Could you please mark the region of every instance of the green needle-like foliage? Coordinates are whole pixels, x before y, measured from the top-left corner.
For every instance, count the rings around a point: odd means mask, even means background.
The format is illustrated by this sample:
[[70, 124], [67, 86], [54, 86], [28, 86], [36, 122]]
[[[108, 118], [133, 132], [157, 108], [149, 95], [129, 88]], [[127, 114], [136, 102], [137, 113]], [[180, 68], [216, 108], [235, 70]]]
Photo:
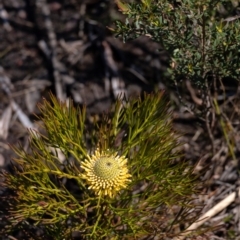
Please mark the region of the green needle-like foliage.
[[[17, 230], [22, 230], [34, 239], [151, 239], [156, 236], [160, 239], [167, 239], [179, 234], [180, 225], [186, 227], [191, 224], [199, 210], [193, 203], [193, 195], [197, 190], [196, 178], [192, 172], [192, 168], [186, 162], [182, 162], [180, 153], [175, 150], [178, 145], [177, 136], [171, 125], [171, 115], [168, 111], [168, 105], [164, 99], [163, 93], [158, 93], [131, 100], [119, 99], [115, 104], [112, 112], [104, 115], [100, 121], [95, 121], [90, 128], [86, 128], [86, 109], [75, 109], [71, 102], [68, 107], [65, 103], [60, 103], [51, 95], [51, 103], [45, 100], [39, 107], [41, 111], [42, 128], [46, 134], [42, 134], [30, 130], [30, 151], [25, 151], [23, 147], [15, 147], [18, 158], [13, 160], [14, 173], [5, 172], [1, 174], [7, 197], [1, 199], [6, 209], [6, 225], [2, 232], [5, 236]], [[120, 159], [127, 159], [126, 166], [128, 170], [126, 185], [112, 197], [94, 192], [89, 183], [84, 177], [85, 171], [82, 163], [90, 160], [97, 148], [99, 154], [116, 153]], [[59, 161], [58, 153], [64, 154], [67, 159], [63, 162]]]

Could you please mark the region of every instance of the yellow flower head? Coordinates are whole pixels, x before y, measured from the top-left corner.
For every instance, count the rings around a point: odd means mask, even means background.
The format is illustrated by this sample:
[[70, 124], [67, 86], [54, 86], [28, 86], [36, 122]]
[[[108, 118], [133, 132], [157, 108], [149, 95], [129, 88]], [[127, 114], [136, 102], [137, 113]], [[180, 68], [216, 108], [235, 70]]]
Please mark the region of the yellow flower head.
[[125, 188], [130, 180], [131, 175], [128, 173], [127, 162], [127, 158], [118, 156], [117, 153], [113, 154], [106, 152], [101, 154], [98, 148], [95, 152], [92, 156], [89, 156], [89, 159], [82, 163], [82, 168], [86, 171], [82, 174], [82, 178], [86, 179], [89, 186], [88, 189], [92, 189], [98, 195], [107, 195], [110, 197], [114, 197], [121, 189]]

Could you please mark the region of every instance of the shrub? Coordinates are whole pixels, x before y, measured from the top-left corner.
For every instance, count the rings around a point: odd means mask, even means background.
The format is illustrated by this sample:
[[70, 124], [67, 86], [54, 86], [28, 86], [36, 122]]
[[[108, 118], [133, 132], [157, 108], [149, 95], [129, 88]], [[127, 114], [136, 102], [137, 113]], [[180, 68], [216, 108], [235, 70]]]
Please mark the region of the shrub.
[[[43, 104], [39, 106], [42, 116], [44, 135], [30, 129], [30, 150], [26, 151], [23, 147], [13, 147], [19, 158], [13, 159], [13, 172], [2, 172], [1, 177], [4, 181], [0, 184], [5, 187], [5, 193], [1, 199], [5, 214], [4, 225], [0, 233], [6, 237], [20, 230], [22, 238], [31, 236], [35, 239], [127, 239], [149, 239], [157, 236], [160, 240], [177, 235], [193, 222], [200, 208], [194, 204], [193, 194], [197, 192], [196, 176], [192, 174], [193, 168], [186, 162], [178, 161], [181, 154], [175, 149], [178, 145], [177, 136], [171, 128], [171, 115], [168, 111], [168, 106], [162, 93], [148, 95], [144, 95], [143, 99], [118, 100], [114, 106], [113, 111], [103, 115], [100, 122], [95, 120], [90, 129], [86, 127], [86, 109], [75, 109], [72, 104], [60, 103], [51, 95], [51, 103], [45, 100]], [[62, 163], [59, 157], [60, 152], [67, 159]], [[183, 227], [180, 231], [179, 225]]]
[[120, 9], [126, 16], [126, 22], [117, 21], [115, 32], [117, 37], [122, 37], [124, 41], [136, 38], [142, 35], [146, 35], [150, 37], [155, 41], [161, 43], [171, 56], [170, 79], [178, 83], [182, 80], [189, 80], [196, 85], [207, 88], [215, 81], [222, 81], [224, 78], [239, 79], [240, 73], [240, 54], [239, 50], [240, 36], [240, 25], [239, 16], [229, 17], [229, 15], [237, 11], [238, 2], [225, 0], [181, 0], [176, 1], [158, 0], [143, 0], [141, 1], [134, 1], [128, 4], [117, 1]]

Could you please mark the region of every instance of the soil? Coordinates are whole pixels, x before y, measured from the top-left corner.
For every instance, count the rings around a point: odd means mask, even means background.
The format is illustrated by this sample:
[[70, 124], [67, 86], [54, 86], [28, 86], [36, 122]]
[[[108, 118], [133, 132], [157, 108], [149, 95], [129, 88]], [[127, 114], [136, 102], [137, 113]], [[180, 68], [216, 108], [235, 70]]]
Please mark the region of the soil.
[[[174, 128], [181, 134], [180, 140], [183, 144], [180, 149], [184, 154], [184, 158], [196, 166], [196, 173], [202, 173], [201, 179], [204, 183], [201, 196], [198, 196], [198, 201], [205, 204], [204, 213], [239, 188], [239, 152], [240, 148], [239, 133], [239, 83], [226, 81], [223, 88], [232, 93], [223, 101], [219, 92], [219, 106], [224, 113], [225, 129], [229, 137], [227, 141], [220, 125], [221, 117], [212, 111], [202, 112], [199, 116], [194, 109], [199, 107], [200, 92], [190, 83], [184, 80], [177, 90], [173, 83], [166, 82], [164, 75], [168, 65], [169, 57], [159, 44], [154, 42], [147, 36], [125, 43], [114, 37], [109, 28], [114, 27], [113, 20], [122, 18], [113, 1], [95, 0], [81, 1], [71, 0], [67, 1], [25, 0], [3, 0], [0, 4], [0, 159], [0, 165], [2, 169], [8, 169], [11, 160], [15, 155], [9, 145], [16, 145], [20, 142], [24, 146], [28, 147], [28, 133], [27, 128], [36, 128], [38, 111], [37, 104], [44, 98], [48, 98], [51, 90], [62, 102], [69, 98], [74, 99], [74, 105], [87, 105], [88, 117], [108, 110], [119, 94], [126, 94], [126, 96], [138, 96], [144, 92], [151, 92], [157, 89], [165, 91], [171, 103], [170, 109], [173, 113]], [[200, 239], [222, 240], [227, 239], [240, 239], [240, 211], [239, 198], [236, 198], [233, 202], [207, 222], [207, 226], [221, 226], [203, 235]], [[229, 142], [233, 143], [233, 155], [230, 151]], [[14, 239], [20, 239], [17, 234]], [[182, 101], [179, 100], [180, 93]]]

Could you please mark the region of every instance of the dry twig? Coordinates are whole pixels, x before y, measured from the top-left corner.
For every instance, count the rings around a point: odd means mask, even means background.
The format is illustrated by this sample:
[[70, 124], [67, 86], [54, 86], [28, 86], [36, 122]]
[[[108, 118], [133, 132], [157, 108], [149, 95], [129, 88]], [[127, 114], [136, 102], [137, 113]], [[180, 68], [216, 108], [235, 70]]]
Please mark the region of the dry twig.
[[207, 212], [200, 217], [199, 219], [186, 229], [186, 231], [182, 233], [181, 234], [180, 236], [174, 239], [175, 240], [183, 240], [189, 233], [190, 235], [192, 231], [195, 230], [202, 225], [211, 218], [220, 212], [231, 204], [236, 198], [240, 196], [240, 187], [237, 191], [232, 193], [224, 199], [219, 203], [212, 208]]
[[51, 64], [52, 62], [54, 81], [55, 79], [55, 84], [56, 94], [59, 100], [64, 101], [66, 98], [66, 94], [63, 88], [63, 83], [60, 72], [59, 65], [60, 67], [59, 61], [57, 57], [57, 40], [53, 25], [50, 16], [50, 11], [48, 6], [45, 0], [38, 0], [36, 3], [37, 7], [41, 8], [43, 14], [45, 18], [45, 27], [48, 35], [50, 51], [51, 52], [50, 56]]

